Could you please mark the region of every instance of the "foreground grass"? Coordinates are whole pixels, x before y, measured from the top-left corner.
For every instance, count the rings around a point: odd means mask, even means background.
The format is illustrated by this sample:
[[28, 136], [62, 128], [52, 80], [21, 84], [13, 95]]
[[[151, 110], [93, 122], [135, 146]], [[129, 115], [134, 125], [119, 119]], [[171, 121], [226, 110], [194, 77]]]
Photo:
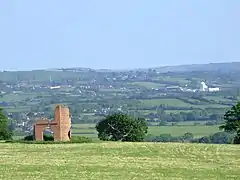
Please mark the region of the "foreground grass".
[[117, 179], [121, 180], [136, 179], [147, 179], [151, 180], [156, 179], [177, 179], [181, 180], [196, 179], [229, 179], [237, 179], [240, 175], [239, 166], [240, 168], [240, 159], [239, 146], [229, 145], [215, 145], [193, 144], [182, 144], [142, 143], [102, 143], [80, 144], [53, 144], [49, 145], [37, 144], [12, 144], [0, 143], [0, 180], [8, 180], [12, 179], [16, 180], [50, 179], [77, 179], [86, 180], [101, 179], [108, 180]]

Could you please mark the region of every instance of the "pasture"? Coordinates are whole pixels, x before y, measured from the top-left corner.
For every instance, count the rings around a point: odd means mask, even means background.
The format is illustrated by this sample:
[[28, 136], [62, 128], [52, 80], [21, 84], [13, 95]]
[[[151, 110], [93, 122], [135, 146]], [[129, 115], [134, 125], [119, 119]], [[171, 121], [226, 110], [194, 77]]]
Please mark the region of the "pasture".
[[130, 83], [133, 85], [142, 87], [151, 89], [152, 88], [163, 88], [168, 85], [164, 84], [162, 84], [150, 82], [132, 82], [134, 83]]
[[[214, 126], [196, 125], [196, 126], [185, 124], [187, 125], [173, 126], [149, 126], [148, 133], [154, 136], [158, 136], [161, 134], [170, 134], [173, 136], [181, 136], [185, 134], [183, 133], [189, 132], [193, 134], [195, 138], [196, 137], [200, 137], [210, 135], [214, 133], [219, 132], [219, 125]], [[73, 124], [72, 126], [73, 134], [79, 134], [79, 135], [88, 137], [95, 138], [97, 137], [97, 133], [95, 129], [95, 125], [93, 124]]]
[[108, 180], [117, 179], [121, 180], [140, 179], [148, 180], [159, 179], [177, 179], [182, 180], [203, 179], [210, 180], [221, 179], [226, 180], [237, 179], [240, 175], [239, 166], [240, 168], [240, 155], [238, 146], [230, 145], [183, 144], [167, 143], [119, 143], [109, 142], [107, 143], [71, 144], [16, 144], [0, 143], [0, 180], [6, 180], [15, 179], [13, 180], [56, 179], [96, 180], [101, 179]]
[[211, 103], [205, 104], [201, 104], [199, 105], [195, 104], [191, 104], [175, 98], [162, 98], [158, 99], [148, 99], [140, 100], [141, 103], [143, 107], [145, 107], [158, 106], [163, 104], [164, 105], [175, 107], [184, 107], [191, 108], [189, 107], [202, 109], [211, 108], [227, 108], [231, 107], [229, 105], [215, 104], [209, 104]]

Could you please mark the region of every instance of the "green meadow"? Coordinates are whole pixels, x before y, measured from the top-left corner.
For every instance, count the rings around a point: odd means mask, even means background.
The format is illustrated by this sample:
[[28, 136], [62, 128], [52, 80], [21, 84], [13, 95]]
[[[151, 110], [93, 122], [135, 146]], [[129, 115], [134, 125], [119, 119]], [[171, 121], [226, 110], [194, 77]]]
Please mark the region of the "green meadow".
[[101, 179], [108, 180], [118, 179], [130, 180], [134, 179], [143, 180], [154, 180], [152, 179], [167, 180], [171, 179], [180, 180], [191, 180], [196, 179], [203, 180], [236, 180], [240, 177], [240, 173], [239, 169], [240, 165], [240, 160], [239, 146], [229, 145], [184, 144], [170, 143], [120, 143], [109, 142], [107, 143], [71, 144], [16, 144], [0, 143], [0, 180], [32, 180], [36, 179], [47, 180], [49, 179], [54, 180], [60, 179], [65, 180], [97, 180]]

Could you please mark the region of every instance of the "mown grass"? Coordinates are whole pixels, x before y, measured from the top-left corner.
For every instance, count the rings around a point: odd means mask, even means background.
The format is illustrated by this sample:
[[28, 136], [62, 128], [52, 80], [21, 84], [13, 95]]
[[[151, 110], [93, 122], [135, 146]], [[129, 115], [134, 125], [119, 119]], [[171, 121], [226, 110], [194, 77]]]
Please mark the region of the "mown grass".
[[56, 179], [97, 180], [102, 179], [107, 180], [120, 179], [128, 180], [132, 179], [145, 180], [162, 179], [174, 179], [185, 180], [200, 179], [198, 180], [206, 179], [213, 180], [220, 179], [227, 180], [240, 178], [240, 159], [239, 146], [229, 145], [208, 145], [200, 144], [148, 143], [109, 143], [69, 144], [12, 144], [0, 143], [0, 180], [20, 180], [49, 179], [53, 180]]

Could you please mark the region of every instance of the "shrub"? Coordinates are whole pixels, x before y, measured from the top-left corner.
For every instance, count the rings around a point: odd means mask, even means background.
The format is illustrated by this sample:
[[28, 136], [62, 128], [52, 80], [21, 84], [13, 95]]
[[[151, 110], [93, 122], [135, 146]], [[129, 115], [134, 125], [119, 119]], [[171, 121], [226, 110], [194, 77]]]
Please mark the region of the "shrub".
[[83, 136], [72, 136], [71, 142], [74, 143], [90, 143], [94, 141], [90, 138]]
[[33, 141], [34, 140], [34, 136], [32, 135], [28, 135], [24, 137], [23, 140], [26, 141]]
[[54, 141], [54, 137], [51, 135], [43, 135], [44, 142], [45, 141]]
[[29, 136], [24, 137], [24, 139], [18, 140], [9, 140], [4, 142], [9, 143], [17, 143], [34, 144], [63, 144], [80, 143], [90, 143], [94, 141], [90, 138], [81, 136], [73, 136], [71, 140], [69, 141], [56, 141], [50, 140], [54, 137], [50, 136], [45, 136], [50, 139], [42, 141], [35, 141], [33, 140], [33, 136], [31, 135], [27, 135]]
[[216, 133], [211, 136], [210, 135], [211, 143], [218, 144], [231, 144], [233, 141], [233, 134], [228, 133], [224, 132], [218, 132]]
[[211, 143], [211, 140], [209, 136], [205, 136], [203, 137], [202, 137], [198, 139], [198, 143]]
[[[44, 133], [43, 137], [44, 141], [54, 141], [54, 139], [52, 135], [45, 135]], [[23, 140], [26, 141], [34, 141], [34, 135], [28, 135], [24, 137]]]

